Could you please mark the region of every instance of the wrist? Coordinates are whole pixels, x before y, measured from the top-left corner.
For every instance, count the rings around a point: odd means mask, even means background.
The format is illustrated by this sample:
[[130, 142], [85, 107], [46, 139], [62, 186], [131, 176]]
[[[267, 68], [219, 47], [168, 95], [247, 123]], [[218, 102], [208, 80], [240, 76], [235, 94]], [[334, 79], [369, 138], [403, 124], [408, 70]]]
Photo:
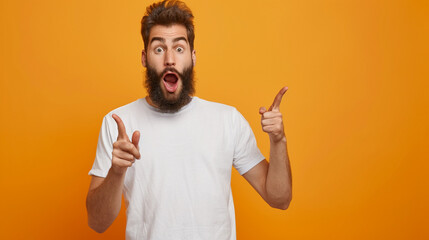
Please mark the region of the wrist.
[[273, 144], [285, 144], [287, 142], [285, 134], [282, 134], [278, 136], [270, 136], [270, 143]]
[[112, 175], [113, 177], [122, 178], [124, 177], [127, 170], [127, 168], [124, 168], [112, 165], [110, 169], [108, 174]]

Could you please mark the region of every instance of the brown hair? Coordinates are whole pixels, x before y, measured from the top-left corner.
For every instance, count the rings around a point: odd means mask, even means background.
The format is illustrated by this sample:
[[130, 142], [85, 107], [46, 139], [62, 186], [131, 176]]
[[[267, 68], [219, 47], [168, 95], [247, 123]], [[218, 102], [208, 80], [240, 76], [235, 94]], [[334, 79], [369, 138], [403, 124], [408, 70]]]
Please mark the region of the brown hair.
[[194, 49], [194, 40], [195, 36], [194, 34], [193, 15], [191, 11], [184, 2], [176, 0], [164, 0], [164, 1], [152, 4], [152, 5], [146, 8], [146, 12], [142, 19], [141, 24], [141, 33], [144, 43], [144, 47], [146, 51], [148, 46], [149, 38], [150, 31], [153, 26], [158, 25], [170, 26], [174, 24], [180, 24], [186, 27], [187, 33], [187, 37], [190, 45], [191, 51]]

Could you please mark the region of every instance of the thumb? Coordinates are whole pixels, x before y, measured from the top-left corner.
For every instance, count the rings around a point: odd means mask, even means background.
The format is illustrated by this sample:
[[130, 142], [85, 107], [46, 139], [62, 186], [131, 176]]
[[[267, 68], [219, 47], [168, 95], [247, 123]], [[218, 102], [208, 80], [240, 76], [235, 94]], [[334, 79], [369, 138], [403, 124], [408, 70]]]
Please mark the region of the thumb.
[[140, 133], [139, 131], [135, 131], [132, 136], [132, 142], [134, 146], [138, 149], [139, 149], [138, 146], [140, 138]]
[[265, 107], [260, 107], [259, 112], [261, 115], [265, 113], [267, 110]]

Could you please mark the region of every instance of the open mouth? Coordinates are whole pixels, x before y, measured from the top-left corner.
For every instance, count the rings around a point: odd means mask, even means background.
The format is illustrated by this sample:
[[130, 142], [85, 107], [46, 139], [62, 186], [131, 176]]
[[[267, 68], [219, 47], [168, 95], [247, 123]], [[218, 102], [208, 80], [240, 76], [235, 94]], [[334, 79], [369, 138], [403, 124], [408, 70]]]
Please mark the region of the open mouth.
[[173, 72], [168, 72], [164, 74], [163, 78], [163, 82], [165, 87], [168, 92], [173, 93], [177, 90], [178, 86], [178, 82], [179, 78], [177, 74]]

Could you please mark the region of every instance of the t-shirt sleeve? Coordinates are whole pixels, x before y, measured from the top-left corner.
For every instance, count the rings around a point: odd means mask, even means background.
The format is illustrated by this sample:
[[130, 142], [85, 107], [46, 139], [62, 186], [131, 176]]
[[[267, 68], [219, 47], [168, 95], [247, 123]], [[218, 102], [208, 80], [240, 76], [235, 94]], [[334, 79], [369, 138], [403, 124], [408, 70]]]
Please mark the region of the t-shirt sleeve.
[[250, 126], [244, 117], [234, 108], [233, 119], [234, 143], [234, 150], [233, 165], [242, 176], [244, 174], [260, 162], [265, 159], [257, 146], [255, 137], [253, 132]]
[[96, 152], [96, 156], [92, 168], [89, 172], [89, 176], [90, 175], [101, 177], [106, 177], [110, 168], [112, 164], [112, 160], [113, 140], [108, 118], [110, 116], [109, 114], [104, 117], [99, 135], [97, 147]]

